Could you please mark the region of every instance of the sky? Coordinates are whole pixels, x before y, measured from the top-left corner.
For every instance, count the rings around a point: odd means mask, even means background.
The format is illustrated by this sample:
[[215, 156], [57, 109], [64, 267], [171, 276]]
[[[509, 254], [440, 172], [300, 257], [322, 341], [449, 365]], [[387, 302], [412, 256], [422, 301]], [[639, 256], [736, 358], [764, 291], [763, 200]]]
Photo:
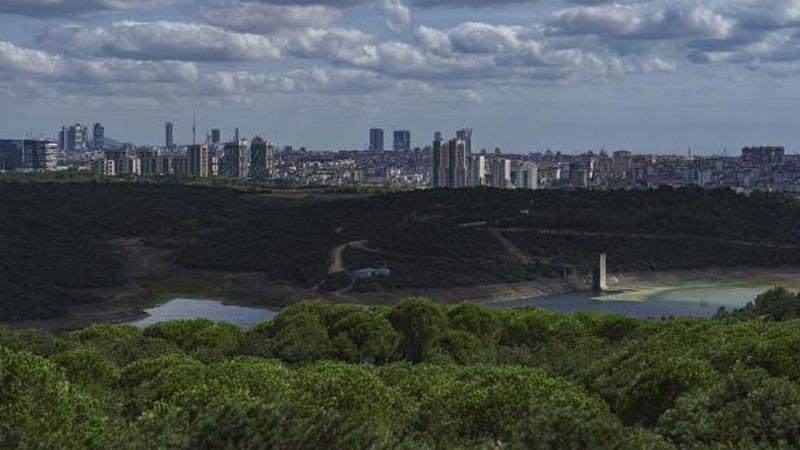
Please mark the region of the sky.
[[639, 152], [712, 154], [735, 153], [744, 145], [784, 145], [791, 151], [800, 150], [798, 108], [800, 97], [800, 0], [321, 0], [0, 0], [0, 138], [29, 136], [55, 137], [62, 124], [103, 122], [109, 137], [139, 144], [163, 144], [165, 121], [175, 122], [176, 142], [190, 143], [193, 112], [197, 110], [199, 134], [218, 127], [228, 139], [238, 126], [244, 136], [261, 136], [280, 145], [305, 146], [314, 150], [367, 148], [369, 127], [385, 128], [388, 143], [393, 129], [411, 130], [413, 146], [429, 145], [436, 130], [451, 136], [459, 128], [474, 128], [474, 147], [521, 153], [549, 149], [565, 152], [628, 149]]

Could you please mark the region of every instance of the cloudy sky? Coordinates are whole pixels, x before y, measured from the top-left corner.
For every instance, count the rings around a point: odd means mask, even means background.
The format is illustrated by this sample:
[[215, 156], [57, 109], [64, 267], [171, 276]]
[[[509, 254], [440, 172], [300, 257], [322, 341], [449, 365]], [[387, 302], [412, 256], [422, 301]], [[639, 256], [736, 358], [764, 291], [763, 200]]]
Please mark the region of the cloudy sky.
[[619, 148], [662, 153], [684, 152], [690, 146], [698, 153], [732, 152], [746, 144], [780, 144], [800, 150], [800, 0], [636, 0], [612, 2], [601, 0], [0, 0], [0, 137], [32, 135], [54, 136], [62, 123], [103, 121], [109, 136], [139, 143], [162, 144], [164, 121], [176, 122], [176, 140], [189, 142], [193, 109], [199, 111], [201, 132], [217, 126], [229, 137], [237, 125], [245, 135], [259, 134], [277, 143], [321, 149], [366, 147], [369, 126], [411, 130], [413, 145], [427, 145], [436, 129], [450, 134], [457, 128], [475, 128], [476, 146], [520, 152], [550, 148], [567, 152]]

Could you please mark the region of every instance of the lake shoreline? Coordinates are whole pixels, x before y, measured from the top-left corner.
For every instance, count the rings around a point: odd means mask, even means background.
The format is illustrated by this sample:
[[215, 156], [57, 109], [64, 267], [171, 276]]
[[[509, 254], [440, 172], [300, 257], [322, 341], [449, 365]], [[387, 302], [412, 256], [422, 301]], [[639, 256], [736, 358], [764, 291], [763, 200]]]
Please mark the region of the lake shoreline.
[[[97, 304], [82, 305], [70, 308], [71, 315], [63, 318], [6, 322], [1, 325], [14, 329], [33, 328], [59, 332], [76, 330], [94, 323], [129, 323], [150, 317], [144, 310], [172, 298], [205, 299], [221, 299], [225, 304], [270, 309], [279, 309], [298, 302], [317, 299], [337, 303], [350, 303], [366, 305], [390, 305], [410, 297], [428, 297], [444, 303], [455, 303], [466, 300], [489, 305], [525, 300], [531, 300], [534, 305], [536, 299], [554, 295], [591, 290], [590, 279], [572, 276], [568, 279], [546, 279], [522, 282], [465, 287], [397, 290], [362, 293], [328, 293], [299, 288], [283, 291], [287, 295], [280, 301], [270, 301], [273, 296], [265, 295], [266, 301], [260, 302], [244, 300], [235, 296], [226, 299], [218, 290], [209, 296], [199, 292], [185, 293], [162, 293], [151, 295], [147, 298], [134, 298], [116, 299]], [[672, 288], [692, 282], [726, 282], [780, 286], [800, 291], [800, 267], [780, 267], [776, 268], [726, 268], [653, 272], [613, 273], [609, 275], [609, 291], [652, 292], [659, 289]]]

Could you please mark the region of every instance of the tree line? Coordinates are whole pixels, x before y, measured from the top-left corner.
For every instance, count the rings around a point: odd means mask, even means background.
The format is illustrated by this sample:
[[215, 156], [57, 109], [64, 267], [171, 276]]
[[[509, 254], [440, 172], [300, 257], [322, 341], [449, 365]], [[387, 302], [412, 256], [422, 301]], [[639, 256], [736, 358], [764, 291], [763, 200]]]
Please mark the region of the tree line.
[[648, 320], [592, 313], [563, 314], [532, 308], [497, 310], [471, 303], [444, 305], [422, 298], [411, 298], [395, 306], [369, 307], [310, 302], [288, 307], [271, 320], [249, 329], [203, 320], [160, 323], [143, 329], [131, 326], [99, 324], [60, 336], [33, 330], [0, 330], [0, 447], [35, 449], [355, 449], [715, 449], [788, 449], [800, 446], [800, 368], [797, 294], [779, 288], [764, 295], [740, 311], [721, 311], [715, 320], [680, 318]]

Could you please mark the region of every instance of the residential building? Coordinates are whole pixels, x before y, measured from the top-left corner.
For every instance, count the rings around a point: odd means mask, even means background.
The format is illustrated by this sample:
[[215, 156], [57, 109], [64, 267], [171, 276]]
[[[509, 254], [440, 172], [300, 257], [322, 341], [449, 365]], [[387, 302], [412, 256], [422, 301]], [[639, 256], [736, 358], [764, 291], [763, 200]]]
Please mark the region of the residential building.
[[198, 144], [189, 146], [187, 150], [188, 168], [188, 172], [189, 176], [202, 178], [209, 177], [210, 173], [209, 166], [211, 161], [210, 160], [209, 149], [207, 145], [196, 145]]
[[511, 172], [511, 162], [509, 159], [501, 158], [494, 158], [492, 162], [492, 187], [500, 189], [508, 189], [512, 187]]
[[470, 158], [470, 181], [469, 185], [473, 187], [487, 186], [486, 157], [483, 155], [472, 155]]
[[242, 179], [247, 177], [249, 172], [248, 150], [247, 139], [237, 139], [224, 145], [223, 164], [225, 177]]
[[514, 187], [517, 189], [534, 190], [538, 189], [538, 167], [535, 163], [528, 161], [517, 161], [513, 166], [512, 171], [513, 173], [512, 178], [514, 181]]
[[271, 143], [267, 143], [262, 137], [255, 137], [251, 144], [249, 177], [250, 179], [263, 181], [271, 178], [273, 170], [274, 152], [274, 147]]

